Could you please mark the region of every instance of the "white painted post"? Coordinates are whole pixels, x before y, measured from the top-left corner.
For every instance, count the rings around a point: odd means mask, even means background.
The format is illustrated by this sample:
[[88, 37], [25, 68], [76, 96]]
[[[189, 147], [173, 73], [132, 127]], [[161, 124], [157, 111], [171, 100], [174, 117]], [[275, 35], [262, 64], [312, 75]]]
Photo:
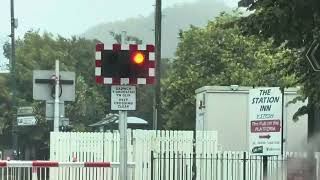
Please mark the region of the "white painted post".
[[119, 111], [119, 122], [120, 140], [120, 172], [119, 177], [120, 175], [120, 180], [127, 180], [127, 154], [128, 156], [127, 151], [127, 111]]
[[[127, 175], [127, 160], [128, 156], [127, 151], [127, 111], [119, 111], [119, 123], [120, 141], [120, 163], [119, 176], [120, 180], [127, 180], [128, 176]], [[126, 44], [126, 31], [122, 31], [121, 34], [121, 44]], [[124, 85], [123, 83], [122, 85]]]
[[37, 180], [38, 179], [37, 176], [37, 168], [36, 167], [32, 167], [32, 180]]
[[59, 113], [60, 115], [59, 108], [59, 98], [60, 92], [59, 94], [60, 90], [59, 92], [60, 87], [59, 82], [60, 84], [59, 79], [59, 60], [56, 60], [55, 65], [55, 79], [56, 83], [55, 84], [55, 99], [54, 103], [55, 101], [54, 108], [54, 132], [59, 132]]

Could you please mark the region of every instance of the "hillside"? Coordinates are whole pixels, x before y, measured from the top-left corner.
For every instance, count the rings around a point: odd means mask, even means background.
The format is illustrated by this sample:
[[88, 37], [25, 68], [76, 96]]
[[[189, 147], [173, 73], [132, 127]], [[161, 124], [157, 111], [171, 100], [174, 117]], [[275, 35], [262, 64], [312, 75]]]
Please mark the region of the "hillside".
[[[163, 16], [162, 39], [162, 57], [173, 57], [176, 48], [178, 43], [178, 33], [180, 29], [185, 30], [191, 26], [189, 25], [199, 26], [203, 26], [207, 24], [208, 20], [211, 20], [218, 15], [223, 11], [230, 11], [230, 8], [227, 6], [214, 0], [200, 0], [194, 3], [178, 4], [172, 7], [163, 9]], [[149, 16], [145, 17], [130, 18], [124, 21], [119, 21], [110, 23], [100, 24], [93, 27], [87, 30], [83, 35], [85, 37], [89, 39], [98, 39], [105, 43], [114, 43], [114, 41], [108, 32], [111, 31], [120, 32], [124, 30], [130, 35], [138, 37], [143, 40], [144, 43], [154, 43], [154, 14], [150, 14]]]

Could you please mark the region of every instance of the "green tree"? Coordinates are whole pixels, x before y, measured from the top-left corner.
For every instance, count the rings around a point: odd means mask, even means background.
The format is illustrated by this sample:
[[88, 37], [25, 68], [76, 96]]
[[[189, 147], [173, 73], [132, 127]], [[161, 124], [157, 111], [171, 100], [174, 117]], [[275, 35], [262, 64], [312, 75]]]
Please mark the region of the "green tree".
[[84, 78], [79, 75], [76, 81], [77, 88], [76, 89], [76, 100], [73, 102], [67, 105], [66, 109], [68, 113], [68, 117], [69, 117], [72, 123], [74, 131], [85, 131], [88, 129], [88, 125], [92, 123], [96, 122], [100, 120], [105, 116], [107, 107], [111, 104], [106, 101], [105, 93], [100, 93], [97, 91], [95, 86], [89, 87], [87, 82], [85, 82]]
[[210, 23], [204, 28], [191, 27], [190, 30], [184, 31], [180, 33], [180, 41], [175, 58], [170, 65], [168, 76], [162, 83], [164, 88], [163, 93], [163, 108], [165, 113], [163, 118], [166, 120], [166, 128], [181, 129], [193, 129], [195, 120], [195, 90], [203, 86], [210, 85], [227, 85], [236, 84], [246, 86], [290, 86], [295, 80], [294, 76], [288, 76], [284, 70], [277, 68], [294, 58], [294, 53], [288, 49], [282, 47], [278, 48], [273, 46], [273, 40], [269, 39], [265, 40], [253, 35], [249, 36], [243, 35], [236, 22], [239, 20], [239, 14], [230, 15], [223, 14]]
[[259, 0], [255, 1], [249, 0], [243, 0], [239, 3], [250, 8], [247, 9], [252, 10], [252, 14], [246, 17], [243, 17], [239, 22], [243, 32], [248, 35], [258, 35], [265, 38], [271, 38], [275, 39], [275, 45], [279, 45], [288, 47], [295, 51], [296, 57], [286, 64], [284, 64], [282, 68], [286, 70], [288, 74], [295, 75], [297, 80], [296, 85], [302, 86], [302, 99], [308, 98], [308, 105], [300, 109], [296, 114], [297, 116], [302, 114], [309, 113], [309, 136], [319, 130], [313, 128], [313, 115], [314, 111], [319, 111], [320, 103], [320, 94], [319, 90], [320, 86], [318, 79], [320, 78], [320, 73], [314, 72], [305, 56], [306, 52], [311, 44], [314, 40], [320, 40], [320, 0], [308, 0], [304, 1], [298, 0]]
[[5, 129], [6, 129], [11, 125], [9, 121], [7, 120], [12, 116], [9, 114], [9, 110], [11, 105], [11, 100], [10, 91], [8, 87], [8, 80], [6, 80], [10, 77], [6, 75], [2, 75], [1, 77], [0, 75], [0, 103], [0, 110], [1, 114], [0, 119], [0, 135], [2, 134]]
[[315, 38], [319, 37], [320, 33], [319, 29], [320, 25], [320, 1], [316, 0], [308, 0], [304, 1], [298, 0], [254, 0], [256, 1], [248, 0], [241, 0], [240, 4], [246, 5], [252, 12], [249, 16], [243, 17], [241, 21], [242, 27], [243, 32], [249, 34], [258, 34], [268, 38], [272, 36], [275, 40], [275, 43], [280, 44], [286, 41], [287, 42], [287, 46], [300, 48], [308, 45]]
[[[60, 36], [54, 36], [49, 33], [40, 34], [36, 31], [30, 31], [25, 34], [23, 38], [16, 40], [16, 62], [17, 106], [28, 106], [32, 105], [35, 109], [38, 120], [37, 126], [32, 128], [19, 128], [20, 138], [20, 142], [42, 144], [48, 141], [50, 128], [52, 131], [52, 124], [45, 120], [45, 102], [37, 101], [33, 101], [32, 86], [33, 70], [53, 70], [56, 59], [60, 60], [60, 69], [66, 71], [74, 71], [77, 77], [76, 86], [76, 102], [67, 103], [66, 110], [66, 117], [68, 117], [75, 130], [88, 130], [87, 125], [101, 119], [107, 111], [108, 101], [108, 96], [105, 95], [106, 91], [104, 87], [95, 85], [94, 68], [95, 67], [94, 58], [95, 53], [94, 48], [97, 41], [89, 40], [73, 37], [67, 39]], [[0, 130], [2, 127], [5, 134], [10, 134], [11, 124], [13, 118], [12, 113], [9, 109], [11, 102], [9, 75], [0, 75], [0, 86], [2, 87], [0, 91], [0, 112], [2, 115], [0, 119]], [[10, 56], [10, 44], [6, 44], [4, 48], [6, 56]]]

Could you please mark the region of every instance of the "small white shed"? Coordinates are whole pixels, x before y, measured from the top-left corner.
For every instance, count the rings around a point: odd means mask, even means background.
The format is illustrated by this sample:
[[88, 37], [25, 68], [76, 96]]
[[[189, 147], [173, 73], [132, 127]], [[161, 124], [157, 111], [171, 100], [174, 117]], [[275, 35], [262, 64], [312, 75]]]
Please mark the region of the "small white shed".
[[[248, 124], [249, 118], [248, 105], [249, 91], [253, 87], [243, 87], [235, 85], [230, 86], [205, 86], [196, 90], [196, 130], [213, 130], [218, 132], [219, 146], [222, 151], [248, 151], [248, 136], [249, 128]], [[308, 124], [307, 115], [301, 116], [298, 122], [293, 122], [293, 115], [299, 108], [308, 102], [298, 102], [294, 104], [287, 104], [297, 96], [297, 88], [286, 88], [284, 94], [284, 111], [283, 109], [284, 117], [284, 135], [283, 137], [285, 141], [284, 146], [284, 151], [296, 152], [303, 151], [307, 144]]]

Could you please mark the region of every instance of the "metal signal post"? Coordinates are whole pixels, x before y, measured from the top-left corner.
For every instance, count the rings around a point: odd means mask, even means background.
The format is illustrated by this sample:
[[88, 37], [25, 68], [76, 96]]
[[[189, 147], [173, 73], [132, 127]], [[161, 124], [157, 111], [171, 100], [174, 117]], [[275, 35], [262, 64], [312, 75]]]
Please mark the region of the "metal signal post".
[[[128, 158], [127, 151], [127, 111], [124, 111], [120, 110], [119, 113], [119, 124], [120, 142], [120, 170], [119, 168], [120, 176], [120, 180], [127, 180], [128, 176], [127, 171], [127, 156]], [[121, 44], [126, 44], [126, 32], [124, 31], [122, 31], [121, 36]]]
[[112, 47], [107, 47], [101, 43], [96, 44], [95, 66], [96, 64], [95, 73], [96, 82], [99, 84], [111, 85], [111, 110], [119, 111], [119, 120], [120, 142], [120, 149], [119, 153], [120, 157], [120, 163], [119, 176], [120, 180], [127, 180], [127, 159], [128, 155], [127, 148], [127, 111], [132, 111], [136, 110], [136, 85], [143, 85], [154, 84], [155, 78], [155, 70], [157, 69], [155, 65], [154, 45], [150, 44], [144, 45], [131, 44], [127, 45], [125, 41], [125, 31], [122, 34], [122, 44], [113, 44]]
[[119, 168], [120, 176], [120, 180], [127, 180], [128, 176], [127, 171], [127, 161], [128, 163], [127, 156], [128, 158], [127, 149], [127, 111], [119, 111], [119, 124], [120, 142], [120, 170]]

